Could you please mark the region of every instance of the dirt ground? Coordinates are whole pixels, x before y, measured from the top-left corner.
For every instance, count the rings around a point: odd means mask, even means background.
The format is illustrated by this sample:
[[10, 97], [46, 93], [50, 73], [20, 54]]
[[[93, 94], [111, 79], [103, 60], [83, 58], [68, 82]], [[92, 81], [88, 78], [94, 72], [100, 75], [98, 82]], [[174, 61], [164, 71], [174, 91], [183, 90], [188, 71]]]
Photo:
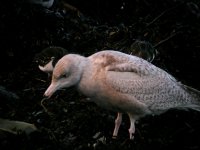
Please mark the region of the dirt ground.
[[136, 132], [134, 141], [129, 140], [128, 130], [129, 126], [128, 116], [124, 115], [123, 122], [117, 139], [112, 139], [112, 134], [116, 113], [106, 110], [87, 100], [87, 98], [79, 93], [73, 88], [68, 89], [57, 92], [53, 97], [43, 103], [48, 112], [41, 106], [41, 102], [44, 92], [50, 83], [50, 78], [38, 69], [38, 65], [35, 60], [35, 56], [48, 46], [60, 46], [72, 53], [78, 53], [87, 56], [103, 49], [113, 49], [128, 53], [135, 53], [134, 45], [135, 41], [149, 42], [157, 52], [155, 57], [152, 63], [170, 73], [183, 83], [200, 90], [200, 22], [200, 2], [197, 0], [168, 0], [162, 1], [140, 0], [117, 0], [114, 2], [103, 0], [89, 0], [87, 1], [75, 0], [64, 1], [76, 8], [68, 7], [59, 1], [52, 7], [48, 9], [28, 3], [24, 0], [20, 1], [15, 1], [9, 0], [0, 2], [0, 38], [1, 54], [0, 65], [1, 69], [0, 74], [0, 86], [4, 88], [8, 92], [16, 94], [19, 98], [4, 95], [0, 92], [0, 118], [27, 122], [35, 125], [39, 130], [28, 135], [20, 131], [17, 135], [0, 131], [0, 149], [39, 150], [58, 150], [71, 149], [75, 150], [88, 149], [110, 149], [133, 149], [137, 150], [152, 149], [160, 149], [164, 150], [175, 148], [186, 150], [195, 150], [200, 149], [200, 113], [192, 110], [185, 111], [175, 110], [170, 110], [165, 113], [158, 116], [151, 115], [143, 118], [136, 123]]

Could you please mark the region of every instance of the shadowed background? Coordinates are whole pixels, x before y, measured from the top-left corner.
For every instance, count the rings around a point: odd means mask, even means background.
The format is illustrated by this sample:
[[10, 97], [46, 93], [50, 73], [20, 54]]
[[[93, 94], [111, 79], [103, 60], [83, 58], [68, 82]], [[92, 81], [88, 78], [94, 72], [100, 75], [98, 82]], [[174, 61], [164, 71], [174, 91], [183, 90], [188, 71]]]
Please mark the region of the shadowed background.
[[[0, 111], [0, 117], [9, 119], [18, 120], [34, 123], [42, 131], [28, 138], [20, 134], [16, 136], [11, 135], [1, 136], [1, 146], [6, 149], [14, 145], [19, 149], [54, 149], [58, 147], [61, 149], [71, 148], [72, 149], [81, 149], [85, 148], [92, 149], [94, 144], [98, 144], [96, 148], [113, 149], [121, 148], [126, 149], [146, 149], [150, 147], [157, 149], [167, 149], [174, 147], [185, 149], [197, 149], [200, 147], [199, 143], [200, 123], [200, 114], [193, 111], [185, 112], [172, 110], [160, 116], [150, 116], [143, 119], [137, 124], [136, 131], [137, 137], [134, 142], [127, 141], [127, 124], [128, 120], [125, 116], [125, 121], [119, 134], [120, 138], [114, 141], [110, 139], [112, 134], [113, 122], [116, 114], [97, 107], [95, 104], [86, 102], [85, 97], [77, 93], [73, 88], [66, 91], [60, 91], [57, 96], [45, 103], [46, 108], [54, 115], [52, 116], [46, 113], [40, 105], [44, 92], [50, 81], [46, 74], [42, 73], [38, 68], [38, 64], [34, 61], [35, 55], [48, 46], [59, 46], [64, 48], [73, 53], [79, 53], [87, 56], [97, 51], [104, 49], [113, 49], [129, 53], [135, 52], [134, 43], [139, 40], [151, 43], [153, 47], [158, 51], [152, 63], [162, 68], [184, 83], [200, 90], [200, 75], [199, 71], [200, 57], [200, 2], [197, 0], [166, 0], [156, 2], [149, 0], [117, 0], [114, 2], [103, 0], [90, 0], [86, 1], [76, 0], [67, 0], [62, 3], [58, 1], [49, 9], [27, 3], [26, 1], [15, 1], [9, 0], [0, 2], [0, 35], [1, 55], [0, 64], [1, 68], [0, 77], [0, 85], [18, 95], [19, 99], [12, 99], [5, 97], [1, 98]], [[72, 5], [76, 10], [66, 7], [65, 3]], [[99, 141], [102, 137], [106, 137], [106, 142]], [[100, 133], [98, 137], [93, 138], [98, 132]]]

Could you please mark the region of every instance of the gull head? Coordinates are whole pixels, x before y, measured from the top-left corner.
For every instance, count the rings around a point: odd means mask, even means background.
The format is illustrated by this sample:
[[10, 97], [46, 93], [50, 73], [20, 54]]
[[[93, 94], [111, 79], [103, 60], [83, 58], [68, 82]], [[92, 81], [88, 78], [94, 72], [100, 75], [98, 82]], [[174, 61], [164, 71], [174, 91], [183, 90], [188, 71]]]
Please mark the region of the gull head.
[[53, 73], [51, 83], [47, 90], [45, 91], [44, 96], [48, 97], [49, 98], [58, 90], [62, 89], [63, 88], [67, 88], [72, 86], [76, 86], [79, 82], [80, 81], [83, 70], [83, 66], [82, 64], [84, 63], [83, 59], [84, 57], [77, 55], [73, 54], [69, 54], [62, 57], [57, 63], [54, 69], [53, 68]]

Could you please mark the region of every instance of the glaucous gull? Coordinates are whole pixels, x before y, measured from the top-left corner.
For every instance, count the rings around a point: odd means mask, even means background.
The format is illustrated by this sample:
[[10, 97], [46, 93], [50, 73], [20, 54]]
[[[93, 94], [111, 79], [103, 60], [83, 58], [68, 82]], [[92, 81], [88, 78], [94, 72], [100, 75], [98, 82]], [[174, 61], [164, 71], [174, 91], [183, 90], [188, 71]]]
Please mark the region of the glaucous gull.
[[59, 89], [74, 86], [76, 86], [78, 90], [99, 105], [105, 108], [118, 112], [118, 115], [115, 121], [115, 126], [113, 136], [117, 136], [120, 125], [122, 121], [122, 113], [127, 113], [130, 119], [130, 126], [129, 131], [130, 139], [134, 139], [135, 125], [135, 121], [148, 114], [159, 114], [171, 108], [189, 108], [199, 110], [200, 106], [200, 102], [199, 98], [200, 94], [198, 90], [191, 88], [176, 81], [176, 79], [165, 71], [161, 69], [141, 58], [112, 50], [104, 50], [96, 53], [88, 57], [81, 56], [76, 54], [69, 54], [62, 57], [57, 63], [53, 71], [51, 84], [45, 92], [44, 95], [49, 98]]

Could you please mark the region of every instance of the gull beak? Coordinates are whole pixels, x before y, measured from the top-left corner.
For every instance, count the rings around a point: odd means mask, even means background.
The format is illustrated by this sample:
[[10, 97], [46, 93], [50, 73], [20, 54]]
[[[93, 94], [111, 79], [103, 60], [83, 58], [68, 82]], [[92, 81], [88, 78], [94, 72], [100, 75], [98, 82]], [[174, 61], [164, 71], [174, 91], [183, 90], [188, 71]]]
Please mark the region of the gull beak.
[[50, 98], [55, 92], [57, 90], [56, 86], [57, 87], [55, 84], [51, 84], [45, 92], [44, 95], [44, 97]]

